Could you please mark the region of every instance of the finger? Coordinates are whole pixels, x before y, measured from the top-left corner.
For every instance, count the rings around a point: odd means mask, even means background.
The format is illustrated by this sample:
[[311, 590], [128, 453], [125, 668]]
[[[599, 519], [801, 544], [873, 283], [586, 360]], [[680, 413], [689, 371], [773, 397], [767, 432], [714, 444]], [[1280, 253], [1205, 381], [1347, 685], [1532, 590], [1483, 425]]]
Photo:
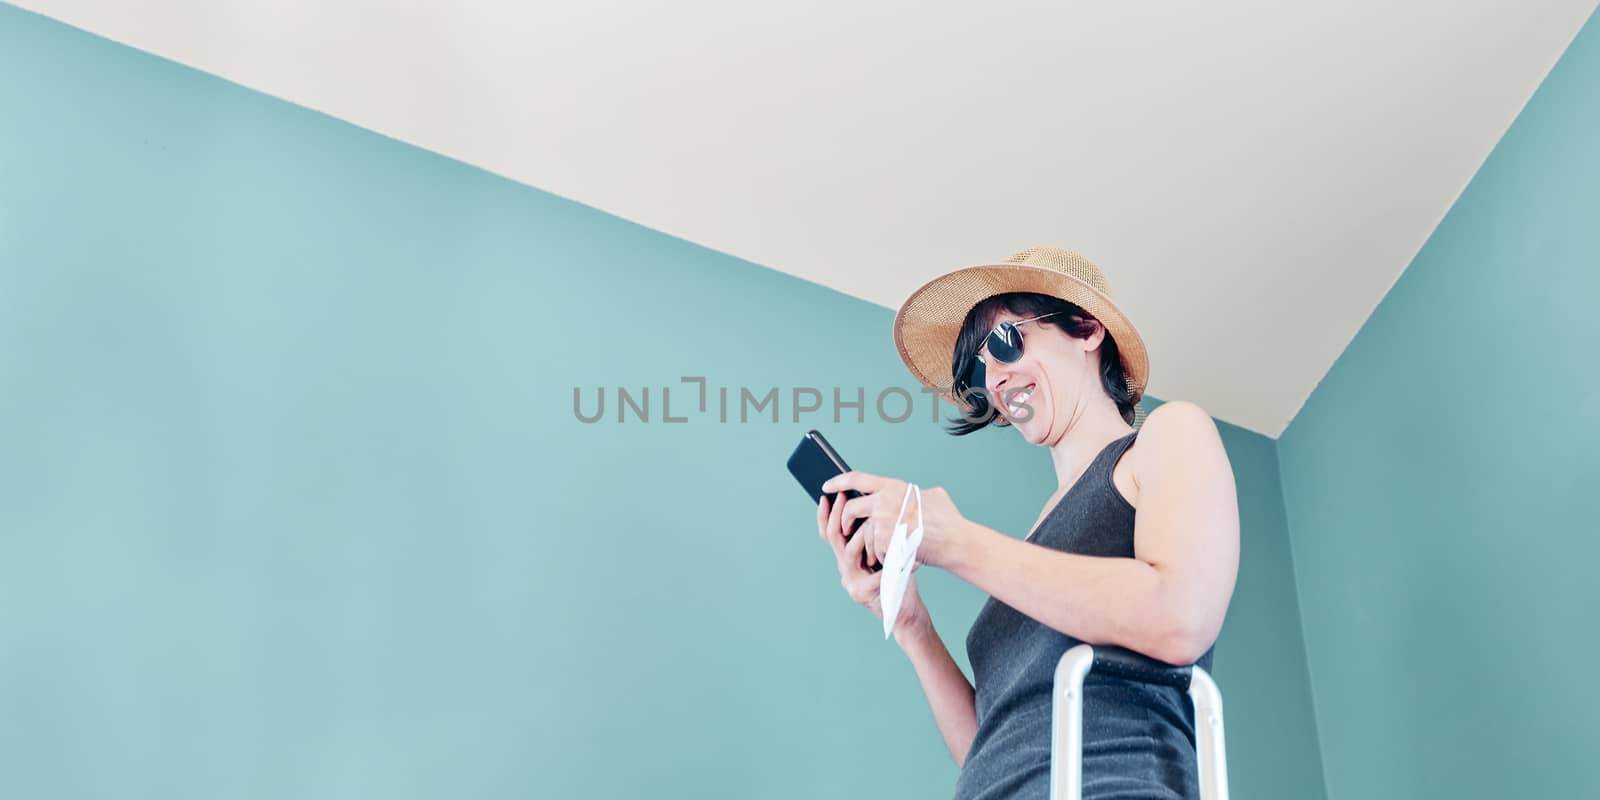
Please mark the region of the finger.
[[869, 494], [878, 491], [885, 479], [879, 476], [859, 471], [852, 470], [835, 476], [827, 480], [822, 487], [824, 492], [833, 493], [841, 492], [853, 489], [864, 494]]
[[826, 537], [836, 557], [841, 563], [845, 557], [844, 552], [846, 544], [841, 525], [843, 504], [834, 502], [837, 498], [830, 498], [830, 511], [826, 526]]
[[868, 538], [867, 532], [863, 530], [850, 537], [841, 556], [841, 566], [857, 572], [863, 571], [861, 566], [862, 562], [861, 555]]
[[842, 522], [845, 531], [849, 531], [858, 519], [868, 518], [876, 507], [876, 495], [864, 495], [859, 497], [848, 499], [842, 504], [844, 512]]
[[875, 515], [867, 518], [862, 524], [862, 533], [867, 533], [866, 554], [869, 564], [883, 564], [893, 532], [890, 522], [881, 515]]
[[881, 588], [882, 572], [870, 573], [869, 583], [866, 584], [865, 591], [868, 597], [868, 608], [881, 619], [883, 615], [881, 600]]
[[879, 598], [881, 587], [881, 573], [863, 573], [858, 570], [856, 574], [847, 576], [841, 580], [849, 596], [856, 602], [864, 605], [871, 609], [881, 617], [881, 611], [879, 605]]
[[817, 511], [817, 523], [819, 534], [819, 538], [826, 539], [826, 529], [829, 512], [828, 495], [822, 495], [819, 500]]
[[874, 517], [867, 520], [863, 525], [863, 531], [866, 536], [865, 551], [865, 563], [867, 569], [875, 571], [882, 569], [882, 560], [877, 553], [882, 547], [881, 543], [888, 540], [889, 534], [884, 523], [879, 519]]
[[890, 531], [886, 531], [883, 523], [878, 522], [877, 518], [870, 518], [866, 524], [872, 528], [872, 538], [867, 539], [867, 562], [871, 565], [880, 565], [883, 561], [883, 551], [890, 540]]
[[856, 565], [863, 571], [872, 571], [872, 529], [872, 523], [870, 519], [861, 524], [861, 528], [857, 529], [855, 539], [861, 539], [861, 547], [855, 547], [859, 555], [856, 559]]

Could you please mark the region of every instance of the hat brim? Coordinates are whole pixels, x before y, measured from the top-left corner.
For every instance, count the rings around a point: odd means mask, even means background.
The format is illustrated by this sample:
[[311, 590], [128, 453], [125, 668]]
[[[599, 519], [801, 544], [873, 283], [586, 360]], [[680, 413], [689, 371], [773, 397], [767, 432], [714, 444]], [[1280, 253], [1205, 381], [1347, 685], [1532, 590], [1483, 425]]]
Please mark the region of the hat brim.
[[1076, 277], [1053, 270], [1023, 264], [1005, 263], [965, 267], [936, 277], [913, 292], [897, 311], [893, 324], [893, 337], [900, 356], [915, 378], [960, 409], [966, 406], [955, 397], [950, 367], [953, 351], [965, 318], [974, 306], [993, 295], [1015, 292], [1034, 292], [1076, 303], [1103, 324], [1117, 345], [1135, 406], [1144, 394], [1149, 373], [1148, 354], [1141, 336], [1122, 310], [1105, 294]]

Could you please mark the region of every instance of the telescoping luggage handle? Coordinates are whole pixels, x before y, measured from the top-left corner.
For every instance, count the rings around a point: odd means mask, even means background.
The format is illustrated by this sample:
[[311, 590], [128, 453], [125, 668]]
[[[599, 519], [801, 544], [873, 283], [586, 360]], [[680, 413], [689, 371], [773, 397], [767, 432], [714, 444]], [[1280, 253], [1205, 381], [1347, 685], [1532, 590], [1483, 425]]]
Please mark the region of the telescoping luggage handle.
[[1197, 666], [1173, 667], [1119, 647], [1093, 647], [1087, 644], [1080, 644], [1068, 650], [1058, 662], [1053, 685], [1050, 798], [1054, 800], [1082, 800], [1082, 778], [1083, 684], [1090, 671], [1131, 680], [1170, 686], [1187, 691], [1194, 705], [1201, 800], [1227, 800], [1228, 795], [1221, 695], [1215, 683], [1206, 671]]

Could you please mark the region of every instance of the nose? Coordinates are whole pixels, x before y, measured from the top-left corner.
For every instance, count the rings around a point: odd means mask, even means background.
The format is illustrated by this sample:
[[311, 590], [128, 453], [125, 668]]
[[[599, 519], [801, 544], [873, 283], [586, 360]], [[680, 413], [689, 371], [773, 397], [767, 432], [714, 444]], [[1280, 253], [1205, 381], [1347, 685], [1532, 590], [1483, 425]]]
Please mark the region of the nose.
[[993, 396], [999, 396], [1012, 375], [1011, 369], [1013, 365], [990, 358], [986, 361], [985, 365], [988, 388]]

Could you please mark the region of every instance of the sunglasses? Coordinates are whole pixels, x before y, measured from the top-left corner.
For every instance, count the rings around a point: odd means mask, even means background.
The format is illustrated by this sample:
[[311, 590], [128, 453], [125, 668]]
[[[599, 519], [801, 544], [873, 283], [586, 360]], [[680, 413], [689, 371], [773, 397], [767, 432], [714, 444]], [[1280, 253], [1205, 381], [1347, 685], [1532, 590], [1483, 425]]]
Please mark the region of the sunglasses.
[[981, 400], [980, 407], [987, 402], [985, 348], [989, 357], [1001, 363], [1015, 363], [1023, 355], [1023, 338], [1017, 326], [1057, 315], [1062, 312], [1052, 312], [1036, 317], [1014, 321], [1004, 321], [995, 326], [986, 336], [966, 371], [965, 385], [959, 388], [965, 393], [975, 396], [974, 401]]

